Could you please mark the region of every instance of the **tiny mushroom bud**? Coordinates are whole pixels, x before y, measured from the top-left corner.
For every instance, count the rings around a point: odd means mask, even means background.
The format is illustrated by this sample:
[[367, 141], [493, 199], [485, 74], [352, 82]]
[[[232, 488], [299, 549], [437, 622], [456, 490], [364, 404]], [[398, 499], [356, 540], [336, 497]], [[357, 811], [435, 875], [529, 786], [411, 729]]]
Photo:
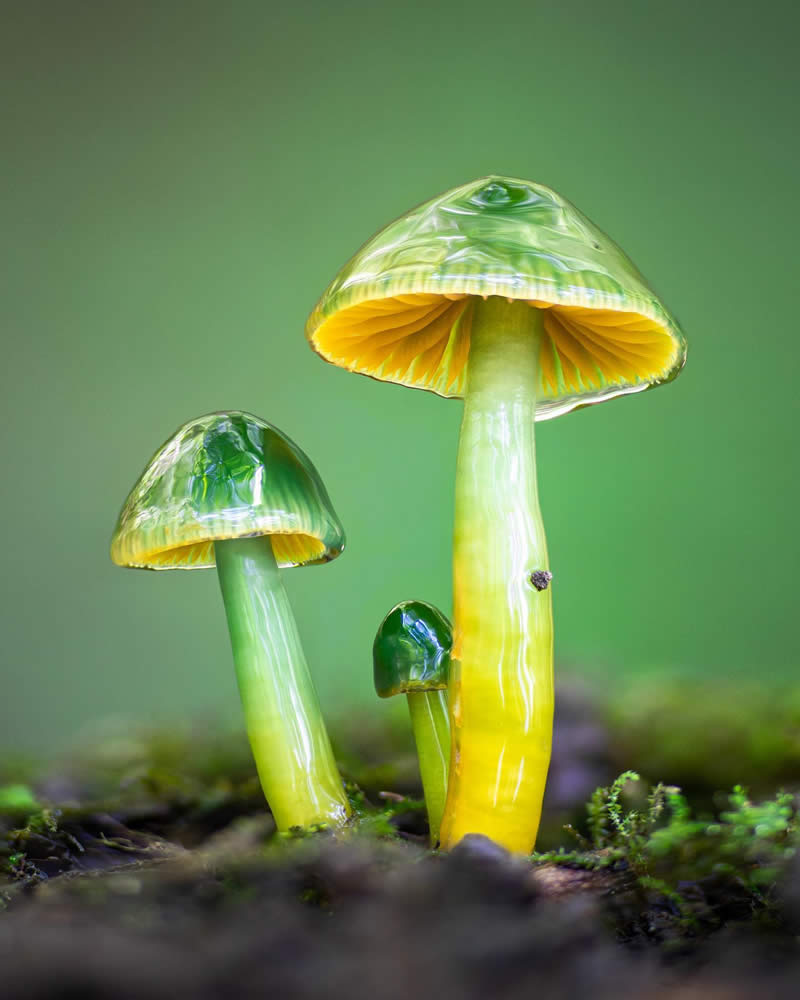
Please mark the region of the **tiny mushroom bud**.
[[373, 647], [374, 682], [378, 696], [386, 698], [402, 693], [406, 694], [416, 745], [429, 823], [431, 844], [436, 845], [445, 801], [450, 752], [450, 736], [446, 692], [452, 635], [450, 623], [433, 605], [420, 601], [404, 601], [392, 608], [378, 628]]
[[679, 326], [620, 248], [564, 198], [543, 184], [492, 175], [450, 190], [413, 210], [372, 237], [331, 282], [306, 324], [310, 346], [330, 363], [380, 379], [464, 400], [455, 489], [454, 566], [454, 642], [448, 694], [454, 747], [440, 843], [449, 848], [471, 832], [486, 835], [515, 852], [529, 853], [536, 838], [551, 747], [553, 705], [551, 588], [529, 584], [531, 567], [548, 572], [546, 544], [537, 494], [534, 424], [588, 405], [654, 387], [674, 379], [685, 361], [686, 345]]
[[156, 570], [217, 568], [229, 629], [248, 734], [264, 792], [279, 829], [343, 823], [350, 812], [279, 568], [325, 563], [337, 557], [344, 548], [344, 534], [319, 475], [307, 455], [277, 428], [245, 412], [213, 413], [184, 424], [154, 455], [122, 508], [112, 542], [111, 557], [118, 565]]

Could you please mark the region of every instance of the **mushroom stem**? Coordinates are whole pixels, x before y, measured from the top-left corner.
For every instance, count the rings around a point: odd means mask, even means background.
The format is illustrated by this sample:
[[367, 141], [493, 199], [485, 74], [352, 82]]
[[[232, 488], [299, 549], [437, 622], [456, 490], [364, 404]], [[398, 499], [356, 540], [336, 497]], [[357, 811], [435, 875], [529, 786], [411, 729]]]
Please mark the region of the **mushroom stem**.
[[419, 766], [430, 829], [430, 843], [435, 846], [438, 842], [441, 820], [445, 802], [450, 754], [450, 731], [446, 691], [441, 690], [408, 693], [407, 697], [408, 704], [417, 751]]
[[529, 853], [536, 839], [551, 748], [553, 703], [551, 588], [539, 591], [531, 584], [531, 572], [548, 570], [546, 545], [537, 494], [534, 435], [537, 387], [540, 383], [539, 353], [543, 338], [542, 312], [524, 303], [494, 297], [474, 302], [467, 383], [456, 474], [454, 550], [454, 634], [449, 693], [452, 741], [448, 794], [442, 825], [441, 845], [450, 849], [468, 833], [482, 833], [515, 852]]
[[249, 739], [263, 789], [279, 831], [318, 823], [341, 824], [350, 813], [294, 618], [268, 536], [217, 541], [214, 546], [219, 580], [228, 622], [236, 670]]

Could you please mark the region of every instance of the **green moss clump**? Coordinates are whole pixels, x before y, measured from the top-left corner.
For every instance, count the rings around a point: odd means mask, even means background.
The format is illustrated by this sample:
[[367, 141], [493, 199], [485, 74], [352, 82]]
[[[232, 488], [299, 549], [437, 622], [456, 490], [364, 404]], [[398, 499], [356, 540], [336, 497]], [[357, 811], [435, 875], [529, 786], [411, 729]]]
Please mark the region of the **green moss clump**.
[[[579, 843], [579, 850], [535, 854], [533, 860], [593, 869], [628, 868], [642, 890], [654, 890], [673, 902], [684, 918], [691, 919], [691, 908], [684, 895], [686, 884], [719, 881], [744, 889], [754, 910], [771, 908], [776, 883], [797, 850], [799, 841], [797, 813], [792, 794], [781, 792], [765, 802], [753, 803], [742, 786], [736, 785], [728, 797], [728, 806], [716, 818], [693, 817], [688, 802], [679, 788], [658, 783], [643, 792], [638, 773], [626, 770], [609, 786], [596, 789], [587, 806], [587, 837], [568, 827]], [[630, 808], [623, 808], [623, 795], [632, 792]]]
[[30, 811], [36, 810], [39, 805], [34, 793], [26, 784], [15, 783], [0, 786], [0, 812], [7, 813]]

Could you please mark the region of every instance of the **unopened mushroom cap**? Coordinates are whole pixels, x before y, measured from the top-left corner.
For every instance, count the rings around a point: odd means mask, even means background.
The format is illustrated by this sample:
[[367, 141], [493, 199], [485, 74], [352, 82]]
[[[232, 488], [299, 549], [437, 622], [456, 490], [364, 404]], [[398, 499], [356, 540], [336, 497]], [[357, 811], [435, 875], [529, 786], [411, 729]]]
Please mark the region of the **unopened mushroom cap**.
[[447, 687], [452, 639], [452, 629], [448, 620], [434, 606], [422, 601], [404, 601], [392, 608], [379, 626], [373, 646], [374, 681], [377, 694], [385, 699], [398, 694], [440, 690]]
[[541, 345], [537, 419], [551, 418], [575, 408], [664, 383], [677, 375], [685, 360], [686, 344], [678, 325], [622, 250], [569, 202], [543, 184], [492, 175], [454, 189], [422, 205], [378, 232], [343, 268], [320, 299], [307, 324], [308, 342], [325, 360], [349, 370], [447, 396], [464, 395], [474, 297], [500, 296], [542, 308], [545, 334]]
[[209, 414], [186, 423], [155, 453], [124, 504], [112, 539], [111, 558], [117, 565], [153, 569], [192, 569], [214, 567], [214, 541], [263, 535], [270, 535], [277, 564], [284, 567], [326, 562], [338, 556], [344, 548], [344, 533], [319, 474], [307, 455], [277, 428], [251, 414], [235, 411]]

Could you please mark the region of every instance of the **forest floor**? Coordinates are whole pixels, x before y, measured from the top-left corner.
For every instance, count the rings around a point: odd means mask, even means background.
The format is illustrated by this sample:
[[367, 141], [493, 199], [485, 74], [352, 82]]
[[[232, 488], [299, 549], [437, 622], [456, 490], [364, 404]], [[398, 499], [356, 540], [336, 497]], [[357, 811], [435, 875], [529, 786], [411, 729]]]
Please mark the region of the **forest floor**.
[[404, 726], [381, 733], [349, 724], [337, 746], [356, 815], [346, 830], [281, 836], [266, 811], [243, 737], [185, 730], [106, 734], [91, 746], [51, 766], [0, 760], [0, 995], [4, 1000], [252, 997], [461, 998], [674, 998], [711, 1000], [796, 997], [800, 960], [800, 850], [796, 794], [800, 789], [800, 702], [793, 692], [724, 692], [679, 686], [631, 691], [609, 705], [574, 687], [559, 692], [554, 754], [537, 855], [515, 859], [484, 838], [470, 837], [448, 856], [429, 851], [410, 738]]

